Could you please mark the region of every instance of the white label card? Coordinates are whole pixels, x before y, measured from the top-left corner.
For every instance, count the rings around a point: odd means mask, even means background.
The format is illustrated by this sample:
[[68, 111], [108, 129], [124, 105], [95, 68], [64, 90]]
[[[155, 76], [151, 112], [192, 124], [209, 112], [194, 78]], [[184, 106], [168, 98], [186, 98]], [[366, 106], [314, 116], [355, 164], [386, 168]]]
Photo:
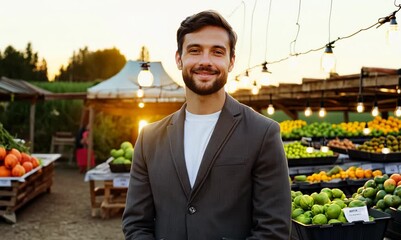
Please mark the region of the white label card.
[[372, 164], [362, 164], [361, 167], [362, 168], [366, 170], [369, 169], [373, 169]]
[[368, 211], [366, 206], [363, 206], [363, 207], [343, 208], [344, 214], [348, 222], [363, 221], [369, 221], [369, 216]]
[[127, 177], [118, 177], [113, 179], [113, 186], [116, 187], [128, 187], [129, 183], [129, 178]]
[[7, 180], [3, 179], [2, 181], [0, 178], [0, 187], [11, 187], [12, 186], [11, 181], [12, 180]]
[[385, 173], [388, 174], [398, 173], [399, 171], [398, 166], [393, 164], [394, 165], [385, 165]]

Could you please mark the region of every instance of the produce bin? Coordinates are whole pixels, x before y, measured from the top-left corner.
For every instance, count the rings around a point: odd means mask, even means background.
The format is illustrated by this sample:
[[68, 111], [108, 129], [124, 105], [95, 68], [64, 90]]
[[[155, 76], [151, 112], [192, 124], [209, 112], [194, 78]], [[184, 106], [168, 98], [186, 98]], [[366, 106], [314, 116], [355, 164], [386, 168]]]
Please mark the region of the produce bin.
[[388, 238], [396, 240], [397, 239], [401, 239], [401, 211], [397, 211], [396, 209], [392, 208], [390, 208], [391, 212], [391, 217], [393, 218], [389, 221], [387, 229], [385, 233], [385, 236]]
[[350, 223], [343, 223], [328, 225], [330, 224], [320, 225], [306, 225], [298, 222], [292, 219], [292, 239], [295, 240], [364, 240], [383, 240], [384, 236], [388, 223], [391, 218], [389, 214], [373, 209], [369, 209], [369, 215], [374, 217], [376, 219], [371, 222], [367, 222], [361, 221]]

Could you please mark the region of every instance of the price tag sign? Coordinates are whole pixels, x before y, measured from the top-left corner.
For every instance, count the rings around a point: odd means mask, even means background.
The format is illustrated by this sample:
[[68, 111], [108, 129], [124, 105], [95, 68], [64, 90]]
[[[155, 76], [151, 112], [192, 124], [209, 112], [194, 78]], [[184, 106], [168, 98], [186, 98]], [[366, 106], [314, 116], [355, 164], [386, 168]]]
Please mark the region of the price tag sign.
[[399, 173], [399, 170], [397, 165], [391, 164], [393, 165], [385, 165], [385, 173], [388, 174]]
[[367, 207], [365, 206], [361, 207], [345, 208], [343, 208], [344, 214], [348, 222], [352, 222], [364, 220], [362, 221], [369, 221], [369, 217]]
[[129, 178], [127, 177], [118, 177], [113, 179], [113, 186], [116, 187], [125, 187], [127, 188], [129, 184]]
[[361, 167], [362, 168], [365, 170], [369, 169], [373, 169], [373, 168], [372, 164], [362, 164]]
[[11, 181], [12, 180], [3, 180], [5, 179], [1, 180], [0, 178], [0, 187], [11, 187], [12, 186]]

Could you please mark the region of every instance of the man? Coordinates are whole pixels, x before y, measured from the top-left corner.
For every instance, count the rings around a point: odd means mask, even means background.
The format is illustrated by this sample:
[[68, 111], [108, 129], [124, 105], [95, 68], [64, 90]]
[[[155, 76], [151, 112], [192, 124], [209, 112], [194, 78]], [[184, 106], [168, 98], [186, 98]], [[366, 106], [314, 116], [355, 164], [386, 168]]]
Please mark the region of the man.
[[176, 53], [176, 63], [182, 74], [186, 87], [186, 102], [180, 110], [158, 122], [149, 125], [142, 130], [136, 142], [125, 211], [123, 215], [123, 229], [126, 239], [202, 240], [225, 239], [289, 239], [291, 203], [287, 163], [284, 152], [278, 123], [241, 104], [224, 92], [224, 88], [228, 75], [234, 66], [236, 35], [224, 18], [214, 11], [204, 11], [189, 17], [183, 21], [177, 32], [178, 49]]

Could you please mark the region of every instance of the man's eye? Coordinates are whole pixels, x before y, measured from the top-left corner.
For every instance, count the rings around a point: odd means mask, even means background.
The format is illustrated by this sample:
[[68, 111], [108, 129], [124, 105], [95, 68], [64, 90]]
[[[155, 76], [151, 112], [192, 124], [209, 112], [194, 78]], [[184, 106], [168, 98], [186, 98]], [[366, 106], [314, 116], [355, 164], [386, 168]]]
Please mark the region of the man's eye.
[[192, 54], [196, 54], [200, 52], [198, 49], [190, 49], [188, 52]]
[[219, 50], [215, 50], [214, 53], [217, 55], [224, 55], [224, 51]]

